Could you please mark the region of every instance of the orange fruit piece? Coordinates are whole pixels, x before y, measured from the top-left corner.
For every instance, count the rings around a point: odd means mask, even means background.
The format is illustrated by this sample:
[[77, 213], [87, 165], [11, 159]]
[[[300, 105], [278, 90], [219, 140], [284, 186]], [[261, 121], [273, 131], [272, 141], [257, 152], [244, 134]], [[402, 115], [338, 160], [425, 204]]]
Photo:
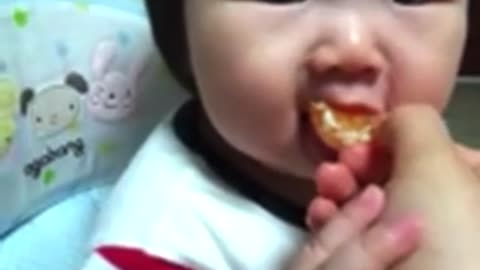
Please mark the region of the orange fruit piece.
[[340, 150], [346, 147], [363, 143], [369, 143], [374, 136], [375, 131], [380, 124], [379, 117], [373, 113], [359, 112], [348, 112], [333, 108], [324, 102], [311, 102], [309, 110], [310, 121], [313, 126], [315, 132], [326, 145], [336, 150]]

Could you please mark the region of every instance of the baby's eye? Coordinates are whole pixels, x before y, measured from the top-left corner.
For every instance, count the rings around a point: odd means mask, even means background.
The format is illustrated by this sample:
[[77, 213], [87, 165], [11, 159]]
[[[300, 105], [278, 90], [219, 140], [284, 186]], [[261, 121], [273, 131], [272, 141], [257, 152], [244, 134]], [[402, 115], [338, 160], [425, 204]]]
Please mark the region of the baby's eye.
[[37, 123], [40, 123], [44, 120], [40, 117], [36, 117], [36, 119], [35, 119]]
[[393, 0], [394, 3], [401, 5], [421, 5], [425, 4], [429, 2], [432, 2], [432, 0]]
[[284, 4], [295, 3], [304, 2], [307, 0], [259, 0], [259, 2], [263, 2], [275, 4]]

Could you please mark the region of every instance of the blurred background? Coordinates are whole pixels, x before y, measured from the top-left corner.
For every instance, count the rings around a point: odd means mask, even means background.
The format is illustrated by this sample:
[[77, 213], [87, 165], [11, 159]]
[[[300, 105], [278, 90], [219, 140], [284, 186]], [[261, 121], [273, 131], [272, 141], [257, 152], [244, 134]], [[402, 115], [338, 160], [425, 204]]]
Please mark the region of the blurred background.
[[465, 55], [463, 64], [462, 69], [462, 75], [476, 76], [480, 76], [480, 1], [476, 0], [470, 0], [470, 12], [469, 21], [470, 30], [469, 39], [467, 47], [467, 51]]
[[471, 0], [470, 15], [469, 21], [470, 31], [466, 52], [462, 66], [460, 79], [451, 103], [445, 115], [447, 121], [451, 129], [453, 137], [459, 141], [480, 149], [480, 1], [476, 0]]
[[473, 147], [480, 149], [480, 80], [477, 82], [463, 82], [460, 80], [451, 102], [445, 114], [445, 118], [450, 128], [453, 137], [458, 141]]

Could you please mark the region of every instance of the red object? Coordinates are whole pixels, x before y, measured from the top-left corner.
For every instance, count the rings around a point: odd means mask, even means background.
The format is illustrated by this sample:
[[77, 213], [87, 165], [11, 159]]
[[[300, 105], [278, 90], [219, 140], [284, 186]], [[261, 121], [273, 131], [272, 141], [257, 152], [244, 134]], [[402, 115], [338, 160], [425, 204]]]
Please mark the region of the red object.
[[104, 246], [97, 249], [97, 252], [110, 263], [121, 270], [193, 270], [193, 269], [177, 264], [161, 258], [151, 256], [147, 254], [143, 251], [138, 249], [129, 248], [113, 246]]

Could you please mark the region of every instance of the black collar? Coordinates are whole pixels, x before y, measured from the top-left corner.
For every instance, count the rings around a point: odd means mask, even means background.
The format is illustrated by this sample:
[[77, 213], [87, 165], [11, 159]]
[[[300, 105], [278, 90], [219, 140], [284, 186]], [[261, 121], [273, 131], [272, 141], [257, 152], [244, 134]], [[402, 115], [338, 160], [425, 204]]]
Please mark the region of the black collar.
[[273, 214], [283, 220], [293, 225], [302, 229], [306, 229], [304, 220], [306, 212], [306, 209], [297, 206], [257, 184], [255, 181], [223, 159], [210, 148], [204, 141], [198, 129], [198, 121], [201, 110], [201, 104], [196, 100], [192, 100], [183, 105], [174, 117], [173, 122], [174, 131], [177, 137], [191, 150], [202, 156], [212, 170], [227, 184], [244, 196], [254, 201]]

